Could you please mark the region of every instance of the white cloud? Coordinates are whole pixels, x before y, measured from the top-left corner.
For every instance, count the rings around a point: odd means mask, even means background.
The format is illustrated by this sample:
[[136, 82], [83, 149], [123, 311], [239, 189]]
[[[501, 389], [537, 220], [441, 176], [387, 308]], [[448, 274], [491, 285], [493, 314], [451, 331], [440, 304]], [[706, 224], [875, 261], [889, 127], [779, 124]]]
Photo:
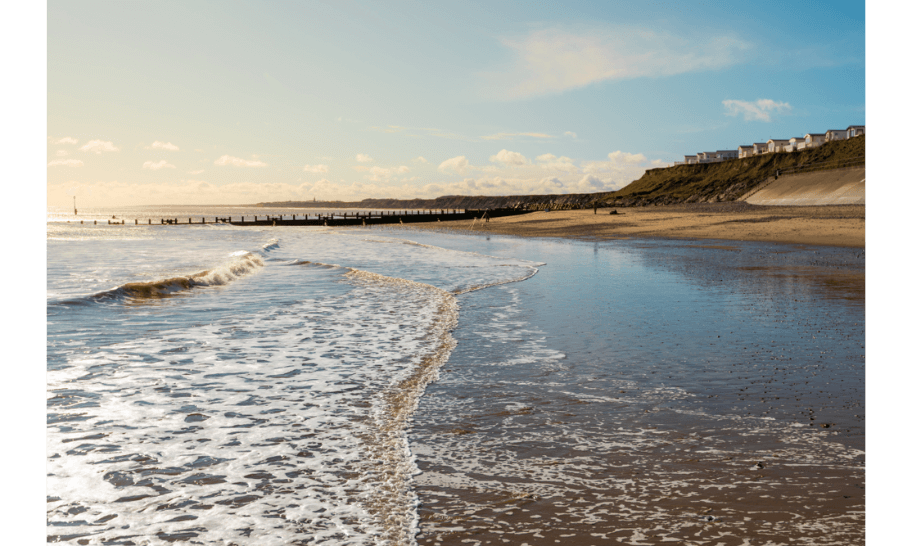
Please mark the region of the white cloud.
[[576, 172], [579, 170], [571, 158], [564, 156], [558, 157], [549, 153], [535, 157], [542, 169], [563, 171], [566, 172]]
[[55, 144], [77, 144], [78, 140], [71, 137], [63, 137], [55, 142]]
[[[387, 168], [375, 166], [369, 169], [369, 175], [365, 176], [366, 179], [376, 182], [387, 181], [395, 174], [402, 174], [407, 173], [411, 170], [406, 166]], [[356, 170], [366, 170], [366, 168], [362, 167]]]
[[513, 133], [501, 132], [492, 135], [482, 136], [479, 138], [486, 140], [512, 140], [513, 137], [522, 136], [541, 139], [554, 138], [550, 135], [544, 133], [526, 132]]
[[144, 162], [142, 166], [143, 169], [155, 170], [159, 170], [163, 168], [175, 168], [175, 166], [166, 162], [165, 160], [161, 160], [157, 162], [148, 161]]
[[571, 131], [565, 131], [563, 135], [571, 138], [576, 139], [578, 138], [576, 133]]
[[464, 156], [458, 156], [444, 161], [437, 167], [440, 172], [452, 171], [463, 175], [470, 167], [467, 158]]
[[328, 165], [323, 164], [319, 164], [317, 165], [304, 165], [303, 171], [307, 172], [316, 173], [325, 173], [329, 171]]
[[791, 110], [791, 106], [785, 102], [776, 102], [770, 99], [760, 99], [751, 102], [740, 100], [724, 100], [723, 104], [725, 108], [725, 115], [732, 116], [743, 115], [745, 121], [760, 121], [771, 122], [771, 113], [779, 113]]
[[517, 55], [514, 68], [491, 74], [492, 83], [497, 90], [507, 89], [510, 99], [558, 92], [581, 87], [604, 80], [618, 80], [642, 77], [660, 77], [696, 71], [717, 70], [747, 59], [743, 52], [752, 46], [732, 35], [700, 36], [689, 38], [660, 33], [646, 29], [626, 26], [612, 25], [600, 28], [580, 30], [550, 29], [537, 30], [517, 39], [503, 39], [502, 43]]
[[74, 159], [67, 159], [65, 160], [59, 159], [48, 162], [48, 166], [61, 166], [76, 167], [80, 167], [84, 165], [83, 161]]
[[119, 151], [119, 148], [115, 147], [111, 141], [91, 140], [79, 149], [84, 152], [92, 152], [98, 154], [105, 152], [114, 152]]
[[158, 149], [172, 151], [179, 151], [178, 147], [169, 142], [165, 143], [160, 141], [155, 141], [152, 145], [145, 148], [146, 149]]
[[420, 156], [413, 160], [414, 163], [418, 163], [425, 164], [429, 162], [424, 158], [425, 157]]
[[526, 164], [528, 161], [522, 154], [502, 149], [499, 153], [490, 157], [490, 162], [498, 162], [507, 165], [512, 165], [517, 166]]
[[66, 150], [57, 150], [56, 155], [56, 156], [60, 157], [69, 155], [69, 152]]
[[633, 163], [637, 164], [646, 161], [646, 157], [642, 154], [633, 154], [617, 150], [619, 151], [612, 152], [607, 155], [612, 162], [621, 163]]
[[577, 187], [580, 192], [596, 192], [609, 191], [613, 189], [617, 189], [618, 185], [603, 181], [601, 179], [590, 174], [586, 174], [577, 183]]
[[621, 151], [616, 151], [608, 154], [608, 161], [586, 161], [581, 163], [581, 169], [584, 174], [593, 175], [606, 182], [622, 181], [626, 184], [641, 177], [646, 170], [648, 161], [644, 154], [639, 153], [635, 154]]
[[199, 170], [189, 171], [189, 174], [194, 175], [196, 175], [206, 172], [202, 169]]
[[375, 160], [372, 158], [369, 155], [360, 153], [356, 155], [356, 161], [360, 163], [371, 162]]
[[228, 165], [240, 167], [263, 167], [268, 165], [258, 160], [246, 160], [228, 155], [224, 155], [214, 161], [214, 164], [222, 166]]

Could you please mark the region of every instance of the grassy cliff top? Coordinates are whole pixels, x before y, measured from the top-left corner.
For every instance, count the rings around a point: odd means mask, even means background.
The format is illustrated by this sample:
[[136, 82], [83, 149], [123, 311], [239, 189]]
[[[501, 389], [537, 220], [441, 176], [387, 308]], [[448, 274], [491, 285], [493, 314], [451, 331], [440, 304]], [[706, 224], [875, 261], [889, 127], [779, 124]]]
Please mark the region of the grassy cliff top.
[[762, 155], [713, 163], [679, 166], [649, 170], [640, 178], [621, 189], [603, 196], [600, 201], [605, 202], [637, 200], [672, 203], [704, 201], [711, 199], [722, 201], [737, 199], [767, 178], [775, 175], [777, 170], [783, 171], [801, 166], [811, 167], [821, 165], [836, 167], [845, 164], [863, 164], [865, 152], [865, 135], [847, 140], [827, 143], [818, 147], [798, 152], [786, 152]]

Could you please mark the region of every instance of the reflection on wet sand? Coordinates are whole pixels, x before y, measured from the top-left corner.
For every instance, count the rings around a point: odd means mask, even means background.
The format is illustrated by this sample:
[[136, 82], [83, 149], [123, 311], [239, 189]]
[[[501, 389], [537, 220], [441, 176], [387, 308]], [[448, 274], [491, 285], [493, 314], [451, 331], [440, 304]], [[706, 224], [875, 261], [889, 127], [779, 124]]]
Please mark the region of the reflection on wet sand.
[[704, 544], [784, 543], [849, 544], [863, 543], [865, 526], [864, 285], [864, 251], [759, 244], [691, 245], [672, 242], [528, 244], [511, 240], [513, 254], [549, 262], [531, 281], [498, 289], [497, 300], [460, 297], [462, 326], [456, 333], [458, 343], [439, 382], [429, 387], [409, 439], [422, 473], [416, 479], [421, 521], [419, 544], [653, 544], [664, 541]]

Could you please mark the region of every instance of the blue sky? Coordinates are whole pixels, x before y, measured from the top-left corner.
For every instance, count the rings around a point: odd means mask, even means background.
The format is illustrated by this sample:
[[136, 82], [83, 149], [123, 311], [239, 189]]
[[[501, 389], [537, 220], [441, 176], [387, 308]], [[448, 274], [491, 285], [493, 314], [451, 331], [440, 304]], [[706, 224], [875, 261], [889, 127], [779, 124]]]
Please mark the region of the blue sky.
[[180, 204], [237, 204], [290, 199], [359, 199], [367, 197], [432, 197], [451, 194], [563, 193], [614, 190], [641, 176], [645, 169], [665, 165], [689, 154], [865, 123], [865, 6], [863, 2], [740, 3], [722, 2], [581, 2], [549, 3], [463, 2], [444, 4], [413, 2], [49, 2], [47, 9], [47, 204], [67, 206], [75, 193], [85, 205]]

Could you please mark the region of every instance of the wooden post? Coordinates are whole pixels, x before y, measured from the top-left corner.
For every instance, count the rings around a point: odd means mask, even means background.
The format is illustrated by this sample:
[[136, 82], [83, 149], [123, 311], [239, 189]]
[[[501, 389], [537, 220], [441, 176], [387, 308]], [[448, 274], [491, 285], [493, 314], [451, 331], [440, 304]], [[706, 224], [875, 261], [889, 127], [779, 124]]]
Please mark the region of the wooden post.
[[188, 218], [188, 224], [192, 224], [192, 217], [190, 218]]

